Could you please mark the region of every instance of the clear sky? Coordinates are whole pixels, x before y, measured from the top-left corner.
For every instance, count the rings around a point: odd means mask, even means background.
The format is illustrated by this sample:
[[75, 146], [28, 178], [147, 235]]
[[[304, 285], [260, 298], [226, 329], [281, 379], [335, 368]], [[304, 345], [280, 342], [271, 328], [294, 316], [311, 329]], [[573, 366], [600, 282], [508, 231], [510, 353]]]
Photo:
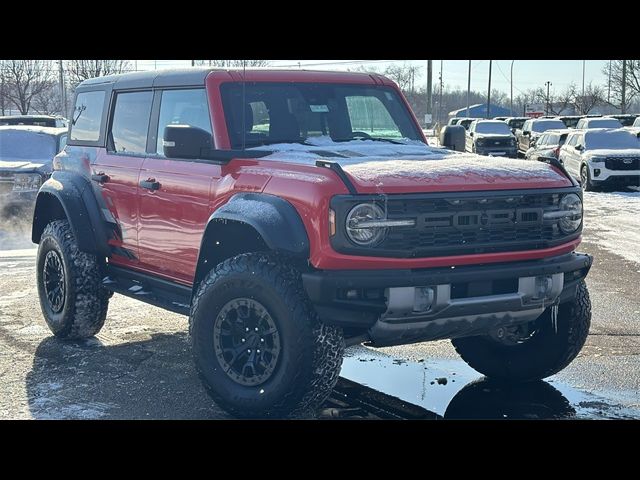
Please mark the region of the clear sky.
[[[575, 83], [580, 88], [582, 84], [583, 60], [515, 60], [513, 68], [514, 96], [529, 89], [543, 87], [546, 81], [552, 81], [551, 91], [561, 91], [571, 83]], [[395, 63], [402, 64], [403, 60], [273, 60], [269, 63], [275, 67], [283, 67], [298, 68], [298, 61], [301, 67], [334, 70], [344, 70], [360, 66], [373, 67], [383, 71], [388, 65]], [[446, 86], [467, 89], [468, 60], [443, 60], [443, 80]], [[510, 90], [510, 60], [495, 60], [492, 66], [492, 89], [500, 90], [508, 94]], [[472, 90], [483, 91], [487, 89], [489, 60], [472, 60], [471, 83]], [[593, 82], [602, 85], [606, 84], [607, 79], [601, 71], [609, 60], [586, 60], [585, 65], [585, 83]], [[137, 60], [137, 68], [141, 70], [182, 67], [190, 66], [190, 60]], [[421, 67], [421, 75], [416, 80], [416, 85], [426, 84], [426, 61], [409, 61]], [[440, 60], [433, 60], [433, 79], [434, 85], [438, 82], [440, 70]]]

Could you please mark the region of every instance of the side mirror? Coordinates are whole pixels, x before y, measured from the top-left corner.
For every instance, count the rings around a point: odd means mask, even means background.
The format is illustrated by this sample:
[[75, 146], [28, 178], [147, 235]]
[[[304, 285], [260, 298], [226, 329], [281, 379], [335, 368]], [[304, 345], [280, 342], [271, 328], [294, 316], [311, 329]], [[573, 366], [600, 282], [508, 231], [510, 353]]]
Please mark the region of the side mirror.
[[196, 159], [201, 158], [206, 158], [212, 149], [212, 135], [208, 132], [200, 128], [187, 125], [166, 125], [163, 134], [163, 153], [168, 158]]
[[474, 132], [470, 131], [469, 134], [470, 136], [474, 136]]
[[574, 146], [575, 150], [579, 151], [583, 151], [584, 149], [585, 148], [581, 145], [576, 145]]
[[523, 131], [523, 133], [522, 131], [523, 135], [528, 136], [530, 135], [530, 132], [528, 131]]
[[537, 139], [533, 138], [530, 141], [530, 147], [534, 147], [536, 145], [537, 141]]

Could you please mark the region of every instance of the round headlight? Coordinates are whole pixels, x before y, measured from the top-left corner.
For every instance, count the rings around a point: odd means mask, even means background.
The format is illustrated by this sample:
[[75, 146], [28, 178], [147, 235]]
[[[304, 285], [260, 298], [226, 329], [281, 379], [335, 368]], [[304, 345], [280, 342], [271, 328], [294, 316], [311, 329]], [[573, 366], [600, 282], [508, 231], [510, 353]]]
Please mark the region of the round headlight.
[[384, 219], [385, 215], [382, 209], [378, 205], [371, 203], [363, 203], [353, 207], [347, 216], [346, 221], [346, 231], [350, 240], [358, 245], [365, 246], [373, 246], [378, 243], [384, 238], [386, 231], [386, 227], [371, 226], [366, 223]]
[[575, 232], [579, 227], [582, 221], [582, 202], [578, 195], [572, 193], [564, 196], [560, 201], [559, 206], [560, 211], [564, 211], [568, 213], [559, 219], [559, 226], [562, 232], [569, 234]]

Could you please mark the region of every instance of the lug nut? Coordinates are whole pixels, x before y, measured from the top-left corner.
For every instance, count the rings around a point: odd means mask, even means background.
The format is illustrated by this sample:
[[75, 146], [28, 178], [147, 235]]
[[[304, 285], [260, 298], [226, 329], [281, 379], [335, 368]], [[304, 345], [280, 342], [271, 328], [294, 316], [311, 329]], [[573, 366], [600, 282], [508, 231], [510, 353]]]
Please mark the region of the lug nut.
[[241, 341], [244, 342], [247, 340], [244, 338], [242, 338]]
[[248, 349], [247, 352], [250, 353], [251, 353], [251, 349]]
[[259, 355], [260, 351], [258, 348], [256, 352], [257, 353], [258, 353]]
[[257, 332], [258, 330], [257, 326], [254, 330]]
[[247, 328], [246, 326], [246, 332], [250, 331], [249, 330], [248, 326]]
[[264, 338], [260, 338], [262, 339], [259, 341], [264, 342], [265, 341]]

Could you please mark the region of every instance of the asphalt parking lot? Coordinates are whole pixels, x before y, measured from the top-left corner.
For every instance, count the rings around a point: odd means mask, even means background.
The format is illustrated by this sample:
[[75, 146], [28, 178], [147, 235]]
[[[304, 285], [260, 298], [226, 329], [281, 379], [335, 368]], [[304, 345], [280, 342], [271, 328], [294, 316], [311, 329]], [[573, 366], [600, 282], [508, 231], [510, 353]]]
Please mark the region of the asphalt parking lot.
[[[596, 256], [588, 281], [593, 307], [592, 327], [587, 343], [578, 358], [565, 370], [543, 382], [517, 387], [494, 385], [458, 359], [448, 340], [376, 350], [359, 346], [349, 349], [343, 366], [341, 382], [318, 416], [329, 418], [640, 418], [640, 301], [637, 288], [640, 283], [640, 191], [587, 193], [585, 201], [586, 216], [584, 241], [580, 249]], [[36, 292], [34, 267], [36, 250], [29, 240], [29, 224], [14, 221], [0, 223], [0, 419], [206, 419], [227, 417], [205, 393], [192, 365], [185, 318], [118, 295], [113, 296], [105, 326], [99, 336], [82, 342], [62, 342], [52, 337], [42, 318]]]

